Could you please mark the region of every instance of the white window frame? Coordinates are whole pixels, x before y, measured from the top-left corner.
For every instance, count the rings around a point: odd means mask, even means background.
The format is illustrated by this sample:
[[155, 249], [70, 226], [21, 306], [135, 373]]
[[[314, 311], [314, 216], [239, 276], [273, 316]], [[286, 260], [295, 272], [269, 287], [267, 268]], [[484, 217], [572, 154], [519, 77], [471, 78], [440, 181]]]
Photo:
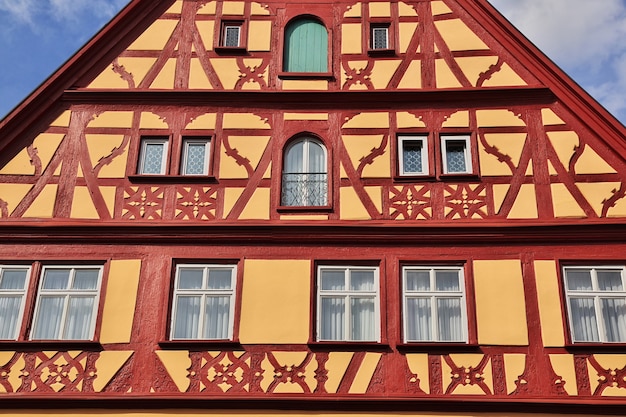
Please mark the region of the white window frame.
[[[228, 48], [236, 48], [241, 47], [241, 43], [242, 25], [241, 23], [233, 22], [224, 22], [222, 25], [222, 36], [221, 47]], [[228, 29], [231, 29], [236, 27], [237, 31], [237, 45], [226, 45], [227, 37], [227, 33]]]
[[[389, 29], [389, 25], [381, 24], [373, 24], [370, 31], [371, 41], [371, 45], [370, 43], [371, 50], [386, 50], [390, 49]], [[375, 45], [375, 32], [381, 30], [385, 32], [385, 48], [377, 48]]]
[[[429, 175], [428, 140], [428, 135], [398, 135], [398, 153], [399, 175], [404, 176], [424, 176]], [[422, 171], [420, 172], [406, 171], [404, 165], [404, 144], [410, 142], [417, 142], [419, 141], [422, 145], [421, 159], [422, 165]]]
[[[237, 282], [237, 265], [233, 264], [177, 264], [172, 301], [172, 308], [170, 326], [170, 340], [228, 340], [232, 341], [234, 336], [234, 322]], [[230, 306], [227, 338], [212, 339], [201, 337], [202, 330], [204, 326], [204, 314], [199, 314], [198, 327], [198, 338], [175, 338], [175, 330], [178, 297], [181, 296], [201, 296], [201, 313], [205, 305], [206, 296], [226, 296], [230, 297]], [[227, 290], [218, 290], [206, 289], [207, 285], [209, 272], [211, 268], [220, 269], [231, 269], [231, 289]], [[178, 284], [180, 276], [180, 270], [185, 268], [196, 269], [203, 269], [203, 288], [199, 289], [179, 289]]]
[[[182, 175], [187, 176], [204, 176], [208, 175], [209, 169], [209, 163], [211, 147], [211, 138], [203, 138], [183, 137], [182, 156], [181, 166], [180, 170]], [[189, 145], [192, 144], [205, 144], [205, 150], [203, 170], [202, 174], [190, 174], [186, 172], [187, 168], [187, 164]]]
[[[76, 340], [74, 339], [65, 339], [63, 336], [67, 324], [66, 321], [69, 308], [69, 299], [71, 296], [84, 297], [93, 297], [94, 301], [92, 309], [91, 320], [89, 331], [89, 338], [79, 340], [94, 340], [95, 328], [99, 308], [103, 274], [103, 265], [50, 265], [42, 267], [38, 287], [32, 326], [30, 334], [30, 340], [44, 340], [35, 337], [35, 333], [40, 315], [39, 311], [41, 300], [44, 296], [62, 296], [65, 298], [63, 308], [59, 333], [52, 340]], [[70, 269], [70, 275], [67, 288], [62, 290], [44, 290], [43, 287], [45, 272], [53, 269]], [[96, 290], [76, 290], [70, 289], [75, 277], [76, 271], [83, 269], [98, 269], [98, 281], [96, 286]]]
[[[140, 175], [165, 175], [167, 172], [168, 152], [169, 138], [165, 137], [161, 138], [159, 137], [141, 137], [139, 163], [137, 173]], [[145, 173], [145, 164], [146, 148], [149, 144], [153, 145], [155, 144], [164, 146], [163, 147], [161, 166], [161, 171], [158, 173]]]
[[[320, 265], [317, 269], [317, 312], [316, 341], [321, 342], [381, 342], [380, 298], [380, 284], [379, 267], [375, 266], [356, 266], [334, 265]], [[374, 298], [374, 314], [375, 319], [374, 326], [374, 338], [371, 340], [355, 340], [351, 339], [351, 307], [350, 300], [353, 298]], [[333, 297], [344, 297], [345, 301], [344, 308], [344, 314], [345, 318], [344, 327], [345, 330], [343, 339], [322, 339], [322, 299], [324, 296]], [[350, 271], [365, 270], [374, 272], [374, 291], [357, 291], [349, 289], [349, 281]], [[322, 284], [321, 282], [323, 270], [344, 270], [345, 290], [322, 290]]]
[[[303, 136], [289, 144], [285, 149], [283, 156], [283, 163], [281, 179], [281, 205], [288, 207], [325, 207], [329, 205], [330, 189], [331, 186], [329, 182], [330, 177], [328, 167], [328, 151], [324, 143], [320, 140], [311, 136]], [[311, 206], [298, 204], [286, 204], [283, 200], [283, 195], [286, 186], [285, 181], [285, 176], [291, 174], [300, 174], [307, 179], [311, 176], [320, 175], [322, 174], [326, 176], [326, 192], [324, 204]], [[302, 164], [302, 172], [292, 172], [286, 170], [287, 158], [292, 149], [299, 143], [303, 143]], [[312, 142], [321, 147], [324, 153], [324, 168], [323, 172], [310, 172], [310, 167], [311, 163], [310, 156], [310, 149]], [[308, 201], [308, 189], [305, 187], [303, 191], [304, 200]]]
[[9, 338], [0, 340], [17, 340], [19, 336], [22, 325], [28, 291], [31, 277], [31, 267], [23, 265], [0, 265], [0, 283], [6, 270], [24, 270], [26, 273], [26, 278], [24, 284], [24, 288], [21, 290], [12, 290], [6, 289], [4, 290], [0, 289], [0, 296], [9, 296], [16, 297], [21, 296], [21, 300], [18, 314], [15, 323], [15, 328], [13, 336]]
[[[563, 276], [567, 307], [568, 317], [568, 321], [572, 343], [626, 343], [626, 340], [614, 341], [609, 341], [607, 336], [606, 327], [602, 313], [602, 306], [601, 299], [606, 298], [617, 298], [626, 299], [626, 267], [621, 265], [592, 265], [588, 266], [567, 266], [563, 267]], [[593, 298], [594, 302], [595, 315], [599, 339], [598, 341], [588, 340], [576, 340], [574, 330], [573, 315], [570, 302], [571, 298]], [[622, 285], [623, 291], [603, 291], [599, 289], [598, 279], [597, 274], [598, 270], [619, 270], [621, 273]], [[591, 271], [592, 291], [582, 291], [570, 290], [568, 285], [567, 272], [570, 270], [587, 270]]]
[[[442, 162], [443, 174], [469, 174], [473, 173], [472, 157], [471, 142], [469, 135], [441, 135], [441, 146]], [[465, 152], [464, 152], [466, 171], [448, 172], [447, 155], [447, 142], [451, 142], [454, 141], [463, 141], [465, 144]]]
[[[440, 343], [468, 343], [468, 332], [467, 309], [464, 269], [462, 266], [452, 266], [444, 265], [430, 266], [413, 265], [402, 267], [402, 293], [403, 315], [403, 339], [405, 343], [427, 343], [431, 342]], [[433, 337], [429, 340], [410, 340], [408, 337], [408, 305], [407, 300], [410, 298], [431, 298], [431, 333]], [[449, 341], [439, 338], [437, 300], [442, 298], [456, 298], [460, 299], [461, 311], [461, 324], [463, 333], [461, 339]], [[438, 271], [453, 271], [458, 272], [459, 282], [459, 291], [436, 291], [435, 273]], [[407, 291], [407, 271], [416, 271], [416, 270], [429, 272], [431, 291]]]

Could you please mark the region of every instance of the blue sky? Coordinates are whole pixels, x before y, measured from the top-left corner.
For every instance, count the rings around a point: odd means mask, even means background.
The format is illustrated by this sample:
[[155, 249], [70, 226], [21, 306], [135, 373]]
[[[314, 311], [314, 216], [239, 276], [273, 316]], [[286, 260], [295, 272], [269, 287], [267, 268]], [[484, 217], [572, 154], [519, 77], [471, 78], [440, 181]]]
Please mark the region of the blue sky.
[[[626, 0], [489, 0], [531, 40], [620, 120], [626, 124]], [[3, 56], [3, 63], [0, 67], [0, 117], [4, 116], [60, 66], [126, 4], [129, 0], [0, 0], [0, 52]]]

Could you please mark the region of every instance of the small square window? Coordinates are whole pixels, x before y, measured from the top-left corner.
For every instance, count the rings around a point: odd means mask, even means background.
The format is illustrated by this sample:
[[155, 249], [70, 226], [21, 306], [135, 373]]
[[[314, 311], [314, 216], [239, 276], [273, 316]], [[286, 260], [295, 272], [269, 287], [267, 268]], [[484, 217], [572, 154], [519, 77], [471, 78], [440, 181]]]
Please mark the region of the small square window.
[[31, 340], [91, 340], [94, 333], [101, 281], [102, 267], [98, 266], [70, 267], [60, 266], [44, 267], [39, 285], [33, 323]]
[[470, 145], [470, 140], [469, 136], [446, 135], [441, 137], [441, 142], [443, 165], [443, 174], [468, 174], [473, 172]]
[[166, 174], [167, 169], [168, 138], [153, 137], [149, 138], [141, 138], [139, 163], [138, 166], [137, 173], [143, 175], [162, 175]]
[[209, 169], [209, 161], [210, 139], [204, 138], [183, 138], [183, 145], [181, 169], [181, 175], [208, 175]]
[[428, 162], [428, 157], [427, 136], [399, 136], [398, 139], [399, 165], [399, 174], [403, 176], [420, 175], [428, 175], [429, 171]]
[[221, 43], [221, 47], [232, 48], [237, 48], [241, 46], [240, 37], [241, 39], [241, 28], [242, 26], [240, 22], [225, 22], [222, 24]]
[[200, 340], [232, 340], [233, 334], [236, 275], [236, 265], [177, 265], [173, 301], [171, 335], [171, 340], [195, 339]]
[[318, 269], [317, 289], [318, 297], [317, 303], [318, 307], [317, 341], [359, 341], [376, 342], [380, 340], [379, 295], [379, 273], [377, 267], [348, 267], [322, 266]]
[[0, 266], [0, 340], [17, 340], [18, 335], [24, 311], [26, 294], [30, 273], [30, 268], [21, 266]]
[[389, 36], [389, 27], [386, 25], [377, 25], [371, 27], [371, 44], [370, 46], [372, 50], [385, 50], [390, 49]]
[[564, 276], [572, 341], [586, 343], [626, 343], [626, 287], [624, 267], [619, 266], [615, 267], [609, 266], [605, 267], [564, 267]]

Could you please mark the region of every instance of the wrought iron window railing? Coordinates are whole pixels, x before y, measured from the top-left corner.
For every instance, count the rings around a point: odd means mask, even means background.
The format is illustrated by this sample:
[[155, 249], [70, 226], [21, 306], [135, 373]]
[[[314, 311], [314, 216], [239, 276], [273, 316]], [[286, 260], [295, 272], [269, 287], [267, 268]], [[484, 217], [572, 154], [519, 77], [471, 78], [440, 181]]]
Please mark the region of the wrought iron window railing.
[[327, 173], [284, 173], [282, 179], [281, 206], [325, 206], [328, 204], [327, 189], [328, 191], [327, 177]]

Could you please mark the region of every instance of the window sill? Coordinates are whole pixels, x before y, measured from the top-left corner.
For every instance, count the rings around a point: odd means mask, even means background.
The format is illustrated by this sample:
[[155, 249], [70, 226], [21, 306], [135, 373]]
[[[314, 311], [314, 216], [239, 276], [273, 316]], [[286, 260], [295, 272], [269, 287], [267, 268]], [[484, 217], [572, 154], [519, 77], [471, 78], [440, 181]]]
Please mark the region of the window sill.
[[217, 179], [213, 176], [203, 175], [129, 175], [128, 178], [132, 183], [142, 183], [181, 184], [185, 184], [189, 183], [193, 184], [198, 183], [217, 183]]
[[217, 54], [223, 55], [222, 54], [240, 55], [244, 55], [248, 53], [247, 48], [245, 47], [236, 47], [220, 46], [216, 46], [215, 45], [214, 50]]
[[396, 53], [395, 49], [369, 49], [366, 53], [370, 56], [394, 56], [397, 54]]
[[453, 353], [480, 353], [481, 351], [480, 346], [476, 344], [471, 344], [459, 342], [405, 342], [397, 345], [398, 352], [417, 353], [429, 353], [433, 352], [442, 353], [446, 352]]
[[444, 181], [480, 181], [480, 175], [473, 173], [449, 173], [447, 174], [440, 174], [439, 180]]
[[304, 213], [332, 213], [332, 206], [280, 206], [276, 208], [278, 213], [295, 213], [299, 214]]
[[229, 340], [195, 340], [175, 340], [159, 341], [158, 346], [165, 350], [197, 350], [206, 348], [215, 349], [242, 349], [240, 342]]
[[414, 174], [409, 174], [405, 175], [398, 175], [394, 176], [393, 180], [396, 182], [431, 182], [436, 180], [436, 179], [433, 175], [427, 174], [422, 175]]
[[278, 72], [278, 78], [283, 79], [309, 80], [330, 80], [328, 81], [334, 80], [334, 74], [327, 72], [328, 73], [306, 72]]
[[96, 351], [100, 351], [104, 350], [101, 343], [93, 341], [84, 340], [38, 340], [20, 341], [2, 340], [0, 343], [0, 350], [10, 350], [12, 349], [26, 351], [61, 350], [75, 350]]
[[567, 351], [574, 353], [619, 353], [623, 354], [626, 349], [626, 342], [586, 342], [584, 343], [568, 343], [565, 347]]
[[377, 342], [351, 341], [321, 341], [317, 342], [312, 342], [307, 345], [311, 351], [346, 351], [350, 352], [357, 351], [378, 351], [387, 352], [391, 350], [389, 345], [387, 343]]

